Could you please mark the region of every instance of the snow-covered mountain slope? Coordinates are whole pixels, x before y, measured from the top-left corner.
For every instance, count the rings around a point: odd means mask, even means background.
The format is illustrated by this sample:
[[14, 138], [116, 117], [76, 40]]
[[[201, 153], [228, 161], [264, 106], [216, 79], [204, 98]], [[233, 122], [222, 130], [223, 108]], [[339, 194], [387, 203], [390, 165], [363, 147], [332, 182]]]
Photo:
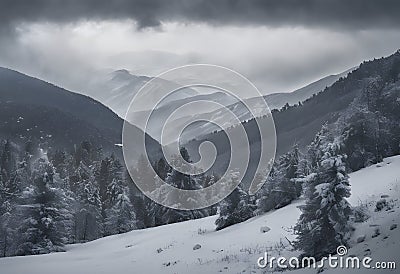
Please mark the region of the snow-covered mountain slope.
[[[257, 265], [257, 259], [267, 251], [271, 256], [283, 256], [288, 257], [298, 255], [298, 251], [293, 251], [289, 243], [295, 238], [292, 228], [300, 214], [298, 206], [304, 202], [300, 200], [285, 207], [219, 231], [215, 231], [215, 216], [169, 225], [111, 236], [87, 243], [68, 246], [67, 252], [35, 256], [0, 258], [0, 272], [6, 274], [19, 274], [28, 273], [32, 274], [77, 273], [87, 274], [94, 273], [227, 273], [261, 273], [273, 271], [269, 269], [260, 269]], [[394, 261], [400, 265], [399, 248], [400, 227], [390, 229], [395, 224], [400, 225], [400, 155], [386, 159], [381, 163], [350, 174], [350, 182], [352, 186], [352, 196], [349, 201], [355, 206], [361, 202], [368, 205], [371, 216], [366, 222], [356, 224], [348, 255], [364, 256], [368, 255], [376, 261]], [[391, 209], [374, 212], [376, 202], [383, 195], [393, 205]], [[325, 269], [324, 273], [370, 273], [364, 269], [354, 270]], [[295, 274], [316, 273], [316, 269], [298, 269], [290, 272]], [[380, 272], [375, 269], [372, 273], [399, 273], [395, 271], [385, 270]], [[356, 240], [361, 236], [365, 236], [365, 240], [357, 245]], [[380, 229], [380, 236], [372, 237], [377, 227]], [[262, 233], [262, 229], [270, 231]]]

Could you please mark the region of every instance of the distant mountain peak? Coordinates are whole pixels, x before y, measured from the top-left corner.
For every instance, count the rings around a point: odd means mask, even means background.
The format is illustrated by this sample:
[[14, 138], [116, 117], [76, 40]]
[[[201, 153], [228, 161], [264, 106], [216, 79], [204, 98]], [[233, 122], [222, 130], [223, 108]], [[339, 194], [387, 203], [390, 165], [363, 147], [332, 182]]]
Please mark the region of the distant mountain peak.
[[[129, 70], [125, 69], [118, 69], [120, 70], [116, 70], [110, 73], [110, 79], [111, 81], [122, 82], [126, 82], [139, 79], [143, 76], [139, 76], [131, 74]], [[147, 78], [146, 76], [145, 78]]]
[[118, 69], [120, 70], [116, 70], [112, 73], [119, 74], [130, 74], [129, 70], [125, 69]]

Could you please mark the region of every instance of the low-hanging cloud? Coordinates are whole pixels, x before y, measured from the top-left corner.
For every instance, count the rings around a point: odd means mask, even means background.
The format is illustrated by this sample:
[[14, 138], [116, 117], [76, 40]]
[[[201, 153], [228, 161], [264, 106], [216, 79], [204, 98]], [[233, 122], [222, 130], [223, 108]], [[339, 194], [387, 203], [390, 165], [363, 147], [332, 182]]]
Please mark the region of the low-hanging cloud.
[[191, 63], [210, 63], [225, 66], [244, 74], [264, 92], [289, 91], [329, 74], [340, 72], [357, 65], [364, 60], [387, 55], [398, 49], [400, 42], [400, 1], [386, 0], [377, 1], [367, 0], [276, 0], [219, 0], [215, 1], [195, 0], [89, 0], [73, 1], [51, 0], [1, 0], [0, 5], [0, 66], [9, 67], [73, 90], [84, 91], [89, 78], [105, 71], [126, 68], [135, 74], [154, 75], [174, 67]]
[[220, 0], [216, 1], [202, 0], [97, 0], [68, 1], [60, 0], [2, 0], [0, 4], [0, 26], [10, 28], [21, 22], [50, 22], [59, 23], [72, 22], [78, 20], [99, 20], [132, 19], [136, 21], [138, 28], [153, 27], [159, 26], [164, 22], [203, 22], [218, 25], [256, 25], [279, 26], [301, 25], [307, 27], [314, 26], [332, 28], [366, 29], [371, 28], [400, 28], [400, 2], [396, 0], [306, 0]]

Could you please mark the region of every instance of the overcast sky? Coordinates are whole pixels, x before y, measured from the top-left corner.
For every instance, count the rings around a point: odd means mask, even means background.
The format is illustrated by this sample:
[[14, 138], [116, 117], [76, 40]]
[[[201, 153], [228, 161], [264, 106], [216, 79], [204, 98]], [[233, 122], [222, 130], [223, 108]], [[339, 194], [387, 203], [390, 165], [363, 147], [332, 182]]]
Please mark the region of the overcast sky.
[[9, 67], [54, 83], [73, 90], [81, 90], [89, 78], [110, 70], [125, 68], [135, 74], [146, 75], [155, 75], [175, 66], [193, 63], [209, 63], [225, 66], [235, 70], [247, 77], [264, 93], [292, 90], [327, 75], [344, 71], [365, 60], [388, 55], [400, 48], [400, 1], [392, 0], [303, 0], [299, 1], [241, 0], [220, 0], [216, 1], [188, 0], [157, 1], [101, 0], [80, 1], [40, 0], [23, 1], [13, 0], [2, 0], [0, 4], [0, 66]]

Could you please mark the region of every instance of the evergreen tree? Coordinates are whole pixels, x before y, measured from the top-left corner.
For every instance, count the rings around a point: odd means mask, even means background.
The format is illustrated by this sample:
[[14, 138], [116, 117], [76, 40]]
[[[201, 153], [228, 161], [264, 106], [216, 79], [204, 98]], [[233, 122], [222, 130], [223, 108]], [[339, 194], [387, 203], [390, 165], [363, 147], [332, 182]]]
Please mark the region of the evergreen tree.
[[39, 254], [63, 250], [63, 246], [66, 240], [65, 228], [66, 220], [65, 212], [59, 210], [65, 206], [64, 202], [65, 200], [62, 191], [54, 187], [54, 168], [42, 158], [36, 162], [32, 176], [33, 185], [24, 190], [22, 198], [25, 203], [21, 206], [22, 220], [23, 220], [18, 230], [20, 235], [16, 251], [17, 255], [35, 254]]
[[[0, 197], [0, 253], [0, 257], [5, 257], [9, 255], [10, 253], [10, 249], [12, 234], [14, 232], [13, 228], [10, 223], [10, 221], [12, 217], [12, 207], [10, 202]], [[4, 190], [0, 183], [0, 195], [2, 196]]]
[[12, 173], [15, 169], [15, 159], [13, 159], [11, 144], [8, 139], [4, 144], [3, 149], [0, 158], [0, 170], [2, 178], [5, 181], [9, 180], [12, 175]]
[[136, 227], [140, 229], [144, 228], [149, 227], [155, 226], [155, 218], [152, 204], [155, 203], [148, 198], [138, 189], [136, 185], [131, 178], [127, 171], [125, 177], [126, 178], [129, 196], [134, 210], [136, 222]]
[[297, 144], [292, 149], [292, 150], [278, 158], [272, 167], [268, 178], [257, 195], [257, 207], [256, 214], [261, 214], [265, 212], [283, 207], [289, 204], [300, 196], [302, 191], [302, 184], [296, 179], [300, 176], [301, 172], [299, 168], [300, 158], [300, 154]]
[[95, 175], [95, 178], [99, 188], [99, 193], [101, 205], [101, 210], [102, 218], [105, 219], [106, 217], [105, 210], [111, 206], [111, 199], [115, 198], [114, 197], [110, 197], [109, 193], [110, 195], [114, 190], [109, 188], [117, 187], [116, 183], [112, 184], [112, 182], [113, 178], [111, 172], [111, 159], [107, 157], [105, 159], [101, 160], [101, 161], [98, 168], [94, 171]]
[[[158, 176], [160, 176], [161, 179], [165, 180], [168, 174], [171, 170], [169, 165], [167, 163], [164, 158], [162, 158], [157, 162], [156, 169]], [[140, 164], [137, 166], [140, 167]]]
[[20, 201], [22, 190], [30, 184], [31, 178], [31, 172], [30, 159], [32, 155], [26, 149], [21, 156], [21, 160], [17, 162], [16, 151], [12, 151], [10, 143], [6, 142], [2, 156], [2, 161], [1, 161], [6, 168], [0, 172], [0, 244], [1, 256], [6, 256], [15, 255], [15, 244], [19, 237], [19, 235], [16, 231], [20, 224], [21, 218], [17, 215], [17, 211]]
[[276, 173], [276, 168], [277, 167], [273, 166], [265, 182], [261, 188], [256, 194], [257, 196], [257, 200], [256, 202], [257, 208], [255, 212], [256, 215], [259, 215], [269, 211], [275, 208], [277, 204], [275, 200], [275, 198], [273, 190], [276, 184], [277, 184], [276, 179], [277, 178]]
[[125, 190], [118, 194], [117, 198], [116, 198], [112, 207], [106, 210], [106, 214], [105, 227], [106, 235], [110, 235], [122, 233], [127, 232], [135, 228], [136, 228], [136, 218], [133, 207], [129, 198]]
[[274, 177], [275, 177], [273, 181], [274, 185], [272, 190], [272, 194], [276, 203], [275, 208], [280, 208], [285, 206], [289, 204], [294, 200], [300, 196], [301, 192], [301, 186], [296, 186], [295, 180], [298, 175], [298, 164], [299, 160], [298, 149], [296, 146], [293, 150], [284, 155], [279, 158], [277, 162], [277, 166], [274, 173]]
[[[207, 216], [207, 211], [202, 209], [196, 210], [178, 210], [161, 206], [155, 205], [154, 209], [155, 213], [156, 224], [166, 224], [184, 221], [187, 220], [199, 218]], [[175, 169], [171, 169], [173, 170], [166, 176], [165, 182], [170, 185], [179, 189], [190, 190], [200, 189], [201, 185], [195, 176], [185, 174], [180, 172]], [[174, 203], [180, 200], [185, 200], [185, 197], [176, 197], [174, 193], [170, 192], [166, 192], [166, 188], [162, 186], [161, 188], [155, 190], [158, 195], [165, 200], [165, 203], [170, 204]], [[190, 158], [188, 153], [185, 148], [181, 148], [180, 152], [182, 157], [185, 162], [190, 162]], [[180, 166], [183, 170], [185, 167], [185, 163], [177, 157], [173, 160], [174, 162], [174, 166]], [[198, 197], [198, 199], [202, 199], [204, 197]], [[179, 207], [179, 204], [175, 204], [175, 206]]]
[[[140, 155], [140, 156], [137, 163], [136, 168], [134, 171], [135, 173], [135, 178], [136, 178], [140, 181], [142, 188], [142, 190], [146, 192], [150, 192], [154, 191], [156, 187], [154, 183], [155, 178], [154, 177], [152, 171], [152, 167], [149, 165], [147, 160], [144, 155]], [[164, 160], [160, 160], [158, 163], [160, 170], [157, 172], [161, 173], [157, 175], [161, 176], [165, 176], [162, 178], [165, 179], [166, 175], [166, 165], [167, 165]]]
[[[240, 184], [231, 194], [220, 203], [219, 208], [219, 216], [215, 222], [217, 231], [229, 226], [245, 221], [253, 216], [253, 210], [250, 203], [249, 196], [246, 192], [242, 190]], [[231, 173], [230, 184], [237, 184], [238, 177], [238, 173]]]
[[352, 211], [350, 206], [346, 199], [350, 196], [350, 187], [344, 161], [345, 156], [340, 153], [340, 145], [336, 142], [326, 144], [321, 152], [322, 157], [316, 170], [305, 178], [305, 193], [306, 201], [305, 205], [301, 207], [302, 213], [295, 227], [298, 236], [295, 247], [303, 251], [302, 256], [314, 256], [317, 260], [328, 254], [334, 253], [339, 245], [345, 245], [351, 231], [349, 220]]
[[77, 199], [78, 203], [75, 212], [74, 224], [75, 238], [78, 241], [86, 241], [96, 239], [103, 234], [102, 223], [103, 218], [101, 213], [102, 209], [99, 187], [94, 178], [93, 170], [89, 168], [82, 162], [81, 163], [75, 172], [73, 178], [74, 184], [76, 187], [75, 193], [77, 193]]
[[104, 199], [103, 206], [105, 208], [105, 229], [106, 235], [120, 233], [130, 231], [136, 227], [135, 215], [135, 211], [129, 197], [129, 189], [126, 185], [123, 176], [123, 168], [118, 159], [117, 159], [112, 155], [110, 159], [109, 172], [111, 181], [107, 188], [106, 196]]
[[[210, 175], [202, 176], [198, 178], [197, 178], [202, 185], [202, 188], [206, 188], [213, 185], [214, 184], [220, 179], [218, 175], [214, 174]], [[207, 215], [213, 215], [217, 213], [218, 205], [213, 205], [209, 207], [204, 209], [207, 213]], [[206, 196], [202, 198], [205, 199], [207, 201], [209, 200], [217, 194], [212, 192], [207, 192]]]

